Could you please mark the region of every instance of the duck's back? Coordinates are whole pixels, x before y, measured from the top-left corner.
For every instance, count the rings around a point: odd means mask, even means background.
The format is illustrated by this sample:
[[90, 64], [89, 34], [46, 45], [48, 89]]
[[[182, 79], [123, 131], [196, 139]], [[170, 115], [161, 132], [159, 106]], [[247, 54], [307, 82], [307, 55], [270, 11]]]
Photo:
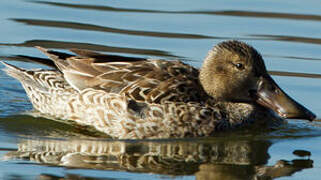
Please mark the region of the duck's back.
[[50, 51], [40, 48], [45, 53], [54, 61], [56, 65], [63, 74], [67, 82], [75, 89], [79, 91], [89, 88], [105, 91], [107, 93], [114, 93], [123, 94], [133, 100], [140, 102], [154, 103], [173, 102], [193, 102], [202, 103], [203, 99], [208, 99], [198, 79], [199, 70], [195, 68], [179, 61], [171, 61], [135, 58], [99, 54], [90, 51], [78, 50], [72, 50], [79, 55], [77, 56], [62, 54], [54, 51]]

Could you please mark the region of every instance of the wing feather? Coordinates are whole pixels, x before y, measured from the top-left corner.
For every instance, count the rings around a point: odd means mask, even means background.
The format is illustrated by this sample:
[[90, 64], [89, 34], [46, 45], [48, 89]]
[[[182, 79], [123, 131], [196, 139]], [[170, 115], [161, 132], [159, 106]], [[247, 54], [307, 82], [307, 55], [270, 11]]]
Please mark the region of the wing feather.
[[106, 55], [86, 50], [71, 49], [71, 51], [77, 54], [76, 56], [49, 50], [39, 47], [38, 48], [54, 61], [59, 69], [63, 73], [66, 80], [72, 87], [79, 91], [88, 88], [100, 89], [109, 92], [126, 94], [130, 98], [139, 102], [160, 103], [164, 101], [175, 101], [184, 102], [195, 101], [200, 102], [200, 98], [207, 97], [198, 80], [198, 70], [190, 66], [179, 61], [150, 60], [139, 58], [134, 58], [110, 55]]

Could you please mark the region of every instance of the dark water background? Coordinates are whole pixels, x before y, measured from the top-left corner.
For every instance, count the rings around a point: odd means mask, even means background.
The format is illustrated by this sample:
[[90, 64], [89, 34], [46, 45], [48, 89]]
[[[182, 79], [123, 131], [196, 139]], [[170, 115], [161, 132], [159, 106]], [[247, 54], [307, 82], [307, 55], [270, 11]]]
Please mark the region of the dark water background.
[[[73, 48], [80, 48], [127, 56], [172, 59], [180, 59], [199, 68], [208, 50], [214, 45], [222, 40], [233, 39], [243, 40], [257, 48], [262, 54], [268, 69], [282, 88], [297, 100], [308, 107], [319, 116], [321, 112], [320, 100], [321, 96], [321, 19], [320, 2], [311, 0], [303, 1], [296, 0], [274, 1], [221, 1], [205, 0], [197, 1], [175, 0], [152, 1], [146, 0], [71, 0], [67, 1], [1, 0], [0, 5], [0, 56], [14, 64], [27, 68], [45, 68], [45, 66], [24, 61], [29, 57], [46, 58], [32, 46], [40, 46], [62, 50]], [[292, 120], [288, 124], [273, 131], [259, 130], [255, 132], [237, 132], [212, 138], [151, 141], [114, 141], [103, 138], [93, 138], [90, 132], [84, 132], [79, 128], [42, 118], [26, 115], [32, 108], [20, 84], [0, 71], [0, 157], [0, 179], [79, 179], [84, 178], [115, 179], [248, 179], [256, 177], [288, 179], [319, 179], [321, 160], [321, 125], [319, 121], [311, 122]], [[296, 155], [310, 154], [309, 158]]]

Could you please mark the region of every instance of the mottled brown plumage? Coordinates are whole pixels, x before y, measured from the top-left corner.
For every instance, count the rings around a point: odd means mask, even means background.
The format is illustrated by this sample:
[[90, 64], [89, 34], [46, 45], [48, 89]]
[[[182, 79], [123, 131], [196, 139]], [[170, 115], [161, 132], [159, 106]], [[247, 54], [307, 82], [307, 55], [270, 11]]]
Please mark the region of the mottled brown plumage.
[[176, 102], [198, 102], [206, 96], [198, 82], [198, 70], [179, 61], [147, 60], [148, 59], [131, 58], [116, 56], [118, 59], [114, 61], [113, 56], [105, 56], [90, 51], [78, 50], [71, 50], [80, 56], [61, 56], [61, 54], [38, 47], [43, 52], [55, 61], [58, 68], [62, 71], [67, 82], [74, 88], [79, 91], [87, 88], [91, 88], [107, 92], [123, 94], [138, 102], [159, 103], [167, 101]]
[[[133, 58], [101, 54], [85, 50], [71, 50], [77, 56], [49, 50], [39, 47], [38, 48], [53, 60], [58, 70], [24, 70], [7, 64], [7, 73], [21, 81], [34, 107], [42, 113], [51, 115], [56, 118], [73, 120], [78, 123], [92, 126], [114, 138], [160, 138], [181, 137], [210, 136], [219, 131], [229, 130], [253, 124], [279, 124], [283, 119], [274, 114], [270, 109], [278, 113], [283, 117], [287, 117], [287, 111], [291, 110], [291, 117], [299, 117], [307, 119], [313, 119], [314, 115], [303, 107], [292, 100], [277, 86], [267, 73], [262, 57], [253, 47], [238, 41], [225, 41], [214, 47], [207, 56], [201, 69], [199, 70], [189, 65], [179, 61], [169, 61], [154, 59]], [[265, 98], [268, 95], [275, 99], [276, 105]], [[287, 110], [286, 106], [290, 103], [291, 107]], [[281, 97], [282, 102], [277, 101]]]

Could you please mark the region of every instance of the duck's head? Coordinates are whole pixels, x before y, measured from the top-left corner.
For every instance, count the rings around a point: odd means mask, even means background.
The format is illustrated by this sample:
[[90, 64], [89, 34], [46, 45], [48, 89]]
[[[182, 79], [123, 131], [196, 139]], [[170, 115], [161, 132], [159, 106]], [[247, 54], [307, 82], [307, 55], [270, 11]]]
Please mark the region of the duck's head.
[[245, 43], [233, 40], [235, 41], [225, 41], [218, 44], [211, 50], [209, 52], [200, 71], [200, 81], [205, 91], [211, 96], [218, 101], [223, 101], [258, 104], [274, 111], [280, 116], [284, 118], [301, 119], [313, 120], [316, 116], [310, 111], [288, 96], [275, 82], [267, 72], [262, 56], [252, 47]]

